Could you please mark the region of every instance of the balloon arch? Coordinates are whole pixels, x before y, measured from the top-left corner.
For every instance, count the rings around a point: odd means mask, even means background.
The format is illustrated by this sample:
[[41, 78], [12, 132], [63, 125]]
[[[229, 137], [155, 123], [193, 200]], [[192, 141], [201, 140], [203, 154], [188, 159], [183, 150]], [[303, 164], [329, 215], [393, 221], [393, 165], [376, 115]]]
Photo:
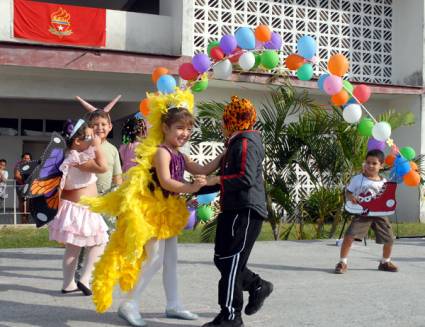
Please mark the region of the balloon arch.
[[[365, 106], [371, 95], [371, 88], [364, 84], [354, 86], [347, 80], [343, 78], [349, 70], [349, 62], [343, 54], [337, 53], [330, 57], [327, 64], [327, 70], [323, 71], [317, 82], [319, 89], [330, 96], [330, 100], [333, 105], [342, 107], [344, 120], [350, 124], [357, 124], [357, 131], [361, 136], [368, 137], [368, 150], [377, 149], [384, 151], [388, 148], [385, 162], [391, 169], [390, 178], [398, 183], [403, 182], [408, 186], [419, 186], [420, 178], [417, 165], [412, 161], [416, 156], [414, 149], [408, 146], [399, 149], [391, 138], [391, 127], [389, 123], [384, 121], [378, 122]], [[248, 72], [257, 70], [268, 71], [272, 70], [279, 65], [282, 42], [282, 37], [265, 25], [261, 25], [253, 30], [247, 27], [242, 27], [236, 30], [235, 35], [223, 35], [219, 41], [213, 41], [208, 45], [207, 54], [201, 53], [194, 55], [190, 62], [183, 63], [179, 68], [179, 75], [185, 82], [181, 87], [190, 88], [194, 92], [203, 92], [208, 86], [208, 80], [211, 75], [216, 79], [227, 79], [232, 75], [235, 65], [240, 70]], [[285, 65], [289, 70], [294, 71], [298, 79], [305, 81], [313, 79], [313, 65], [318, 62], [316, 41], [312, 36], [301, 36], [297, 43], [297, 53], [289, 54], [285, 59]], [[175, 79], [165, 67], [157, 67], [152, 74], [152, 79], [159, 92], [166, 93], [174, 92], [177, 84]], [[149, 99], [143, 99], [140, 103], [140, 112], [146, 117], [149, 113]]]

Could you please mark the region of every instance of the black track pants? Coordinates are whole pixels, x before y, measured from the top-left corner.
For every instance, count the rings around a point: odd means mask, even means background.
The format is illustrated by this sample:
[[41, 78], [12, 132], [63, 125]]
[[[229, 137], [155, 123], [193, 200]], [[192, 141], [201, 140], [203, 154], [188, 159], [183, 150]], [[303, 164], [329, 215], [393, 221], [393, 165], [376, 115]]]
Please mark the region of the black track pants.
[[251, 271], [246, 266], [247, 262], [255, 241], [260, 233], [263, 220], [253, 209], [245, 209], [240, 211], [224, 212], [219, 214], [218, 218], [215, 245], [215, 253], [214, 262], [221, 274], [221, 278], [218, 287], [218, 297], [222, 312], [228, 320], [233, 320], [236, 316], [240, 316], [243, 305], [243, 291], [248, 291], [258, 286], [261, 280], [259, 276]]

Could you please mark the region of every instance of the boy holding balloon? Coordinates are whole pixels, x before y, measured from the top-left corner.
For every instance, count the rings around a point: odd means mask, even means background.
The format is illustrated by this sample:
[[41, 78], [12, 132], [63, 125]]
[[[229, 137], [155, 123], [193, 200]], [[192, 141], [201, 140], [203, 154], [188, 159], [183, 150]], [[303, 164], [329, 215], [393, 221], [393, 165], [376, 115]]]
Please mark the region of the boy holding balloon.
[[[394, 237], [389, 219], [386, 217], [372, 217], [359, 215], [355, 215], [344, 237], [340, 253], [340, 260], [335, 268], [335, 274], [345, 274], [348, 269], [347, 258], [354, 239], [361, 239], [368, 234], [369, 227], [374, 230], [377, 244], [383, 244], [383, 257], [379, 264], [378, 269], [382, 271], [393, 272], [397, 272], [398, 268], [391, 260], [391, 255]], [[380, 150], [374, 149], [367, 153], [362, 173], [354, 176], [350, 182], [346, 189], [346, 198], [353, 203], [358, 203], [360, 194], [365, 194], [371, 197], [380, 193], [387, 179], [380, 176], [380, 171], [383, 167], [385, 158], [384, 153]]]
[[243, 291], [249, 291], [249, 301], [245, 308], [245, 314], [251, 315], [257, 312], [261, 307], [265, 299], [269, 296], [273, 289], [272, 283], [264, 280], [246, 267], [249, 256], [256, 239], [260, 233], [263, 219], [267, 216], [264, 185], [262, 173], [262, 162], [264, 158], [264, 150], [259, 132], [252, 129], [256, 119], [255, 108], [250, 101], [233, 96], [230, 104], [226, 105], [223, 114], [223, 126], [224, 136], [229, 138], [227, 144], [226, 152], [221, 162], [221, 170], [219, 176], [209, 177], [207, 184], [221, 189], [221, 195], [220, 199], [222, 212], [217, 216], [217, 228], [216, 233], [214, 263], [222, 275], [218, 286], [218, 300], [221, 310], [214, 320], [202, 326], [211, 327], [217, 326], [226, 327], [239, 327], [243, 326], [241, 315], [243, 304]]

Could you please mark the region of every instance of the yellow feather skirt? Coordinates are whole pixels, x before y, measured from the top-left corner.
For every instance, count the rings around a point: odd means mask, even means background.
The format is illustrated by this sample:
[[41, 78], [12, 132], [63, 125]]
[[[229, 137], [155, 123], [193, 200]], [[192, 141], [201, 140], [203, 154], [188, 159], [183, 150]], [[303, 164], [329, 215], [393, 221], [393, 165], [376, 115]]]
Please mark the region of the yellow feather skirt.
[[[143, 268], [143, 262], [146, 258], [145, 245], [151, 238], [165, 239], [177, 236], [186, 225], [189, 215], [185, 199], [175, 196], [164, 197], [161, 189], [157, 188], [152, 192], [148, 191], [133, 199], [133, 206], [127, 210], [121, 207], [117, 216], [117, 222], [116, 229], [111, 236], [104, 253], [95, 267], [92, 286], [93, 296], [93, 301], [96, 307], [96, 311], [101, 313], [106, 311], [111, 305], [114, 286], [119, 282], [121, 289], [126, 292], [132, 290], [136, 283], [140, 272]], [[114, 205], [118, 203], [123, 203], [121, 197], [126, 195], [120, 192], [113, 192], [102, 197], [92, 198], [85, 198], [82, 203], [89, 204], [91, 209], [96, 212], [106, 212], [112, 215], [116, 212]]]

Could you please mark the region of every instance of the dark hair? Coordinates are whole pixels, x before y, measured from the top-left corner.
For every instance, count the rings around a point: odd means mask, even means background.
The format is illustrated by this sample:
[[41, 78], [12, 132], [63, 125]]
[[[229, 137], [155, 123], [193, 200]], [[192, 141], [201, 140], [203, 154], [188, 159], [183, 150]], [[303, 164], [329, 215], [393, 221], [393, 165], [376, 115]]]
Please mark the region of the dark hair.
[[102, 118], [106, 119], [109, 123], [111, 123], [111, 119], [109, 113], [101, 109], [98, 109], [88, 114], [88, 116], [87, 120], [89, 125], [93, 122], [92, 121], [98, 118]]
[[21, 159], [23, 159], [27, 154], [30, 158], [31, 160], [32, 156], [29, 152], [26, 152], [21, 155]]
[[77, 131], [71, 136], [72, 130], [73, 132], [74, 127], [77, 122], [72, 120], [68, 119], [64, 124], [62, 135], [65, 138], [67, 146], [69, 149], [72, 145], [74, 140], [80, 138], [78, 139], [83, 139], [85, 135], [85, 131], [87, 127], [88, 129], [88, 124], [85, 122], [81, 125]]
[[169, 109], [166, 114], [163, 115], [161, 121], [170, 127], [172, 125], [177, 122], [184, 122], [189, 125], [193, 126], [195, 121], [193, 116], [188, 110], [188, 109], [181, 107], [175, 107]]
[[0, 159], [0, 162], [4, 162], [6, 165], [7, 163], [6, 159]]
[[142, 118], [138, 118], [133, 116], [127, 120], [122, 130], [122, 143], [126, 144], [135, 142], [140, 133], [142, 133], [142, 137], [146, 137], [147, 133], [147, 126], [145, 120]]
[[369, 157], [374, 157], [378, 158], [379, 162], [382, 164], [384, 163], [385, 157], [384, 153], [381, 150], [375, 149], [367, 152], [366, 159]]

